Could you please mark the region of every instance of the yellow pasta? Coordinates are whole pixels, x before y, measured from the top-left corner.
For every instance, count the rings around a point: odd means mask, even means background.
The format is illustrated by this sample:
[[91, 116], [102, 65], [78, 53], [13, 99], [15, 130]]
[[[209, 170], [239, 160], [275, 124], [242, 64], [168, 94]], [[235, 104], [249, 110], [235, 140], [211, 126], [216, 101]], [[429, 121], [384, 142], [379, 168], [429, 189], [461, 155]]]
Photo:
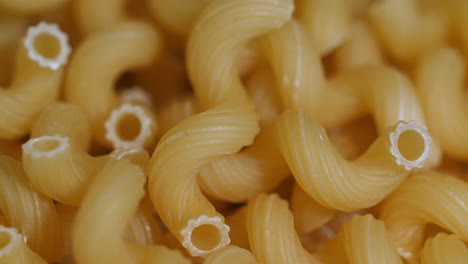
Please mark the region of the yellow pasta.
[[217, 251], [212, 254], [211, 253], [203, 263], [206, 264], [235, 264], [239, 263], [252, 264], [256, 264], [257, 262], [252, 254], [247, 250], [233, 246], [229, 246]]
[[65, 96], [68, 101], [80, 106], [90, 118], [94, 137], [104, 143], [108, 142], [104, 138], [104, 123], [111, 111], [119, 105], [119, 98], [113, 88], [113, 84], [121, 73], [136, 67], [142, 67], [151, 63], [154, 59], [160, 47], [160, 41], [157, 32], [150, 26], [144, 23], [131, 21], [121, 23], [97, 34], [92, 35], [80, 44], [76, 50], [69, 66], [69, 73], [67, 76], [65, 84]]
[[79, 28], [82, 34], [87, 36], [110, 28], [117, 24], [125, 21], [125, 0], [110, 1], [76, 0], [73, 4], [74, 15]]
[[12, 1], [8, 0], [0, 0], [0, 10], [4, 10], [9, 11], [13, 13], [32, 14], [39, 14], [51, 10], [60, 6], [64, 4], [67, 0], [46, 0], [42, 1], [24, 0], [16, 0]]
[[468, 161], [468, 142], [465, 134], [467, 121], [466, 108], [464, 97], [464, 89], [465, 67], [461, 54], [451, 48], [445, 47], [434, 51], [426, 56], [422, 59], [417, 71], [417, 85], [420, 98], [428, 119], [428, 126], [433, 137], [441, 146], [444, 151], [451, 156]]
[[[178, 252], [169, 250], [162, 246], [144, 246], [127, 242], [123, 238], [124, 232], [127, 225], [131, 220], [137, 209], [139, 201], [143, 198], [145, 178], [142, 169], [126, 160], [116, 160], [110, 159], [102, 171], [97, 175], [87, 193], [76, 217], [73, 233], [73, 247], [77, 263], [145, 263], [161, 261], [161, 263], [190, 263]], [[114, 206], [109, 206], [110, 201]]]
[[[63, 253], [63, 244], [60, 223], [52, 200], [35, 191], [28, 180], [19, 162], [5, 156], [0, 156], [0, 208], [7, 220], [9, 225], [15, 228], [24, 235], [27, 245], [47, 261], [55, 261], [59, 259]], [[19, 245], [20, 249], [23, 246]]]
[[38, 255], [28, 248], [24, 241], [25, 237], [18, 233], [18, 231], [14, 228], [8, 228], [0, 224], [0, 262], [6, 264], [46, 264], [47, 262], [45, 261]]
[[468, 249], [466, 245], [459, 239], [454, 235], [449, 235], [445, 233], [440, 233], [434, 237], [427, 240], [421, 253], [421, 264], [443, 264], [448, 263], [459, 264], [468, 263]]
[[277, 138], [279, 147], [295, 178], [303, 190], [324, 206], [344, 211], [350, 211], [373, 206], [382, 200], [402, 182], [413, 168], [422, 167], [429, 154], [430, 146], [432, 141], [425, 128], [412, 121], [408, 123], [401, 122], [390, 128], [375, 141], [366, 153], [353, 162], [345, 161], [330, 143], [323, 128], [311, 116], [301, 112], [286, 111], [278, 120], [276, 124]]
[[[188, 63], [189, 75], [202, 108], [207, 110], [184, 120], [164, 135], [153, 154], [150, 166], [149, 190], [152, 199], [163, 221], [169, 229], [192, 255], [204, 255], [229, 244], [229, 227], [223, 223], [224, 219], [203, 196], [196, 182], [196, 174], [201, 166], [223, 155], [236, 152], [244, 146], [251, 144], [253, 138], [258, 131], [256, 115], [253, 111], [253, 107], [249, 104], [236, 70], [232, 56], [251, 38], [281, 26], [291, 15], [293, 7], [291, 1], [241, 1], [223, 0], [213, 2], [201, 14], [188, 43]], [[204, 44], [207, 38], [215, 38], [224, 43], [211, 49]], [[214, 80], [207, 76], [217, 76]], [[179, 166], [179, 162], [183, 162], [184, 166]], [[238, 20], [242, 23], [233, 23]]]
[[399, 254], [406, 259], [411, 260], [417, 260], [419, 256], [417, 252], [422, 247], [425, 224], [433, 223], [455, 234], [464, 241], [468, 241], [468, 227], [466, 224], [468, 221], [468, 184], [453, 177], [449, 177], [445, 175], [432, 172], [422, 172], [417, 175], [410, 177], [394, 192], [385, 200], [382, 206], [380, 217], [386, 224], [393, 242], [398, 249]]
[[27, 33], [16, 54], [15, 73], [8, 89], [0, 89], [0, 132], [0, 138], [5, 139], [13, 139], [21, 137], [27, 134], [31, 128], [32, 122], [40, 112], [44, 108], [58, 96], [59, 89], [63, 74], [63, 65], [66, 64], [68, 55], [70, 51], [67, 41], [67, 35], [62, 32], [56, 25], [41, 22], [37, 25], [29, 28]]

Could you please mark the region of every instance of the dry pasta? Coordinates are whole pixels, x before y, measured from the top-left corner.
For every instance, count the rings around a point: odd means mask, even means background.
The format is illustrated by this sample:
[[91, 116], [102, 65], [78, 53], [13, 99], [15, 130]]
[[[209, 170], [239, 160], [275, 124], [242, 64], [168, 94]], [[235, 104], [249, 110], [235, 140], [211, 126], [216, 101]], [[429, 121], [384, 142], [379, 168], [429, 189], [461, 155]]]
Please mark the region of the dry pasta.
[[427, 240], [421, 253], [421, 264], [438, 264], [449, 263], [458, 264], [467, 263], [468, 259], [468, 249], [466, 245], [459, 239], [454, 235], [449, 235], [445, 233], [440, 233], [434, 237]]
[[17, 228], [10, 228], [0, 225], [0, 239], [2, 247], [0, 251], [0, 262], [7, 264], [45, 264], [48, 263], [35, 253], [25, 244], [24, 240], [24, 236], [18, 233]]

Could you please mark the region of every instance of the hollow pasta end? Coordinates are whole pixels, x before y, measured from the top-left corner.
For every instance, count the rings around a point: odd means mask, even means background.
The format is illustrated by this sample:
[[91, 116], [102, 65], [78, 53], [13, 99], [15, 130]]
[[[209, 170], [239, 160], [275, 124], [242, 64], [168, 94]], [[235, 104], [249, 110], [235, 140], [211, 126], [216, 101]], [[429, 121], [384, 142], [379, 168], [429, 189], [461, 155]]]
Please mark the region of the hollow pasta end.
[[121, 92], [120, 95], [121, 100], [125, 103], [130, 103], [141, 104], [151, 109], [155, 108], [150, 98], [150, 95], [142, 88], [138, 86], [134, 86]]
[[[228, 234], [230, 230], [229, 226], [223, 223], [219, 217], [210, 217], [203, 215], [198, 218], [189, 220], [186, 227], [180, 231], [180, 233], [184, 239], [182, 244], [188, 251], [192, 256], [203, 256], [208, 254], [216, 250], [224, 247], [230, 244], [230, 239]], [[194, 238], [195, 234], [197, 228], [202, 228], [206, 226], [216, 232], [218, 236], [216, 240], [217, 244], [210, 248], [201, 248], [197, 243], [197, 238]], [[204, 233], [204, 239], [211, 239], [208, 234]]]
[[58, 136], [43, 136], [36, 138], [31, 139], [21, 146], [24, 153], [30, 155], [34, 158], [51, 158], [57, 154], [62, 152], [68, 148], [69, 148], [69, 139], [66, 137]]
[[20, 242], [20, 239], [22, 239], [22, 235], [18, 233], [18, 231], [14, 228], [8, 228], [2, 225], [0, 225], [0, 256], [4, 256], [9, 254]]
[[[60, 29], [56, 24], [52, 24], [44, 22], [41, 22], [35, 26], [30, 27], [27, 32], [26, 38], [24, 40], [24, 45], [27, 50], [29, 58], [37, 62], [41, 67], [48, 68], [52, 70], [56, 70], [67, 63], [68, 59], [71, 49], [68, 43], [68, 35], [60, 30]], [[54, 57], [44, 56], [36, 47], [35, 41], [42, 35], [46, 35], [54, 38], [58, 45], [58, 51]]]
[[[105, 123], [105, 128], [106, 132], [105, 137], [112, 143], [114, 148], [130, 148], [138, 146], [143, 147], [149, 138], [153, 135], [154, 131], [151, 125], [155, 125], [153, 120], [147, 116], [142, 107], [125, 103], [121, 105], [118, 109], [113, 110], [109, 118]], [[125, 124], [125, 118], [129, 118], [129, 123], [134, 122], [137, 127], [130, 128], [133, 124]], [[126, 126], [123, 130], [121, 125]], [[125, 136], [122, 132], [128, 133]]]
[[425, 126], [418, 124], [415, 120], [408, 122], [399, 122], [394, 132], [390, 133], [390, 139], [391, 145], [390, 152], [396, 159], [397, 164], [405, 167], [406, 170], [410, 170], [414, 168], [421, 168], [424, 164], [425, 160], [429, 158], [432, 139], [429, 135]]

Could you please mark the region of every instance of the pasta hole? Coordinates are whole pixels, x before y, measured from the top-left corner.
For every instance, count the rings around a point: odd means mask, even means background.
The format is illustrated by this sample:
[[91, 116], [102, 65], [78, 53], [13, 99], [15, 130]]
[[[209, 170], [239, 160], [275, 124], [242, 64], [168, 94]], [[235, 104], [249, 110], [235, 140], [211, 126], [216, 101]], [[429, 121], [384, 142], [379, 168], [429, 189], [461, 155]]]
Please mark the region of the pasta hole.
[[44, 139], [34, 142], [33, 146], [32, 146], [35, 150], [43, 152], [48, 152], [53, 150], [59, 147], [60, 146], [60, 142], [56, 139], [50, 138], [44, 138]]
[[204, 224], [197, 227], [192, 231], [191, 239], [193, 246], [201, 250], [208, 251], [214, 249], [220, 242], [221, 238], [220, 231], [216, 226], [208, 224]]
[[424, 152], [425, 144], [424, 138], [417, 131], [411, 130], [406, 130], [399, 135], [398, 142], [398, 147], [399, 151], [404, 158], [411, 161], [417, 160], [422, 154]]
[[47, 33], [42, 33], [37, 36], [34, 40], [34, 48], [38, 54], [39, 54], [44, 57], [49, 59], [53, 59], [57, 57], [59, 54], [61, 49], [61, 45], [57, 37]]
[[116, 130], [117, 134], [122, 140], [127, 141], [131, 141], [138, 137], [140, 133], [141, 129], [141, 124], [140, 120], [136, 115], [132, 114], [128, 113], [130, 114], [123, 114], [118, 121], [116, 126]]
[[8, 232], [4, 231], [0, 231], [0, 249], [2, 249], [11, 243], [11, 234]]

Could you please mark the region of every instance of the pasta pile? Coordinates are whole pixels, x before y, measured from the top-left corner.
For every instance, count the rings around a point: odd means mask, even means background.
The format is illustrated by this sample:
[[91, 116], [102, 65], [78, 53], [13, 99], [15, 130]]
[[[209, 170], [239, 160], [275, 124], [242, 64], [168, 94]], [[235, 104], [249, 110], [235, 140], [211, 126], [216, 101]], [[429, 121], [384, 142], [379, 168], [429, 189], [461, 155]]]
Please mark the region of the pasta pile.
[[383, 263], [468, 264], [468, 117], [464, 90], [468, 48], [468, 0], [138, 0], [134, 1], [52, 0], [0, 0], [0, 188], [0, 263], [90, 264], [95, 263], [199, 263], [212, 264], [231, 263], [270, 264], [293, 263], [327, 264], [336, 263], [365, 264]]

